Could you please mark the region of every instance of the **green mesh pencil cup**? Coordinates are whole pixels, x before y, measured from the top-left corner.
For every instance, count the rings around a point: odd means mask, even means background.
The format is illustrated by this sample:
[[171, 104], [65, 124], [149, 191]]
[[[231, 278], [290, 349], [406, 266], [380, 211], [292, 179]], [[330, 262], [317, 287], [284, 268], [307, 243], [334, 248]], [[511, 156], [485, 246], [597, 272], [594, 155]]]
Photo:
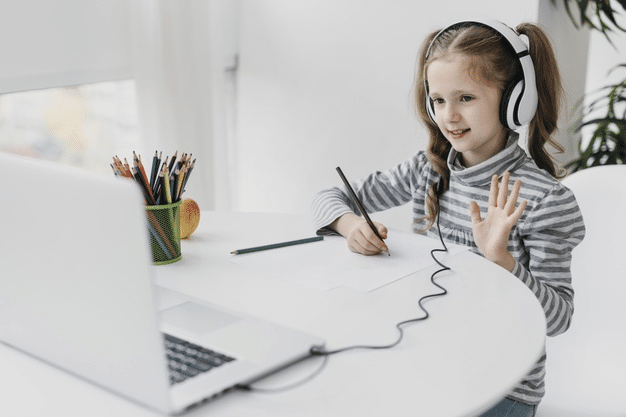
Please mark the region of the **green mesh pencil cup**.
[[180, 207], [182, 200], [170, 204], [146, 206], [146, 211], [148, 222], [148, 227], [153, 263], [156, 265], [170, 264], [178, 261], [182, 258], [180, 240]]

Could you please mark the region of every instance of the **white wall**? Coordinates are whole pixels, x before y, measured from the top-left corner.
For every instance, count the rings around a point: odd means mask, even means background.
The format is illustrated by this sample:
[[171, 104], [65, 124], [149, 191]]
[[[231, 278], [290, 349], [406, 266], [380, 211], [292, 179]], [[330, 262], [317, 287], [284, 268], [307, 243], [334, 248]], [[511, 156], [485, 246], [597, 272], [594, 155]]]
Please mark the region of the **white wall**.
[[562, 4], [558, 1], [555, 7], [551, 0], [539, 0], [538, 23], [548, 32], [554, 47], [562, 78], [565, 95], [564, 106], [559, 118], [559, 129], [556, 133], [555, 138], [564, 148], [564, 152], [553, 156], [563, 165], [577, 157], [577, 150], [581, 132], [575, 132], [573, 128], [581, 116], [581, 109], [578, 105], [579, 100], [584, 96], [586, 89], [587, 68], [586, 64], [588, 56], [589, 38], [589, 29], [578, 29], [573, 25]]
[[626, 63], [626, 33], [616, 33], [610, 36], [614, 46], [611, 45], [604, 36], [596, 31], [593, 31], [590, 37], [589, 60], [587, 64], [587, 91], [594, 91], [604, 86], [616, 83], [624, 79], [625, 70], [618, 71], [609, 75], [609, 71], [617, 65]]
[[[478, 0], [469, 2], [446, 0], [435, 2], [374, 0], [370, 1], [348, 0], [295, 1], [291, 0], [243, 0], [240, 41], [241, 63], [238, 90], [238, 200], [234, 208], [245, 211], [265, 211], [309, 213], [313, 194], [322, 188], [341, 183], [334, 167], [341, 166], [349, 179], [356, 179], [376, 170], [384, 170], [408, 158], [426, 145], [427, 134], [416, 119], [411, 101], [411, 92], [418, 49], [423, 38], [431, 31], [454, 21], [479, 16], [489, 16], [514, 26], [523, 21], [535, 21], [537, 17], [537, 2]], [[407, 228], [410, 221], [408, 207], [393, 213], [385, 221], [389, 226]]]

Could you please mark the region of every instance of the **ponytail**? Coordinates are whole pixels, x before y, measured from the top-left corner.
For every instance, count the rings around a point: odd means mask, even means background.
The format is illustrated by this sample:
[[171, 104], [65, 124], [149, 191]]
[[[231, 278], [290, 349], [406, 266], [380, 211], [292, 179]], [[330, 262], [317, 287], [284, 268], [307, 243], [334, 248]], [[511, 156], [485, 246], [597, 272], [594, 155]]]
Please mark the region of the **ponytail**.
[[563, 152], [563, 147], [552, 138], [553, 133], [557, 130], [557, 123], [563, 95], [562, 83], [555, 55], [549, 39], [543, 30], [534, 24], [525, 23], [519, 25], [516, 29], [518, 33], [525, 35], [530, 39], [530, 53], [535, 69], [538, 98], [538, 106], [535, 115], [531, 121], [528, 130], [528, 148], [530, 155], [539, 168], [546, 170], [549, 174], [556, 178], [563, 176], [552, 157], [545, 148], [548, 143], [559, 152]]

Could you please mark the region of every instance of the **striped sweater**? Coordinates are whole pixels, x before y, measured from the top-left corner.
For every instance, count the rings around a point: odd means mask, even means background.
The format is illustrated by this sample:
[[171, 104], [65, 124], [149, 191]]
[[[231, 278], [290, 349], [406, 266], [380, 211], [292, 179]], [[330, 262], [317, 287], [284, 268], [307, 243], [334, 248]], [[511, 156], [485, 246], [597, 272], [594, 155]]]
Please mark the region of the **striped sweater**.
[[[511, 172], [511, 184], [519, 178], [522, 182], [520, 198], [528, 201], [527, 207], [510, 234], [508, 249], [517, 262], [512, 273], [532, 290], [538, 299], [546, 315], [548, 336], [555, 336], [568, 330], [573, 314], [573, 291], [570, 267], [572, 250], [584, 237], [585, 229], [581, 213], [572, 192], [537, 166], [518, 144], [518, 133], [512, 132], [503, 151], [477, 166], [465, 168], [459, 163], [458, 154], [452, 149], [447, 159], [451, 174], [449, 189], [440, 197], [440, 224], [442, 236], [447, 241], [468, 246], [476, 253], [480, 253], [474, 241], [469, 206], [470, 201], [478, 202], [483, 220], [487, 213], [491, 177], [495, 173], [501, 175], [506, 171]], [[414, 222], [424, 216], [427, 190], [441, 178], [428, 161], [426, 153], [421, 151], [408, 160], [387, 171], [374, 173], [353, 185], [367, 212], [376, 212], [408, 203], [412, 204]], [[314, 224], [320, 235], [333, 233], [327, 226], [340, 216], [348, 212], [360, 213], [343, 189], [335, 187], [318, 193], [313, 200]], [[545, 348], [534, 369], [507, 395], [512, 399], [531, 405], [537, 405], [545, 393], [544, 380], [546, 355]], [[433, 237], [439, 237], [436, 225], [425, 233]], [[415, 223], [416, 232], [425, 225]]]

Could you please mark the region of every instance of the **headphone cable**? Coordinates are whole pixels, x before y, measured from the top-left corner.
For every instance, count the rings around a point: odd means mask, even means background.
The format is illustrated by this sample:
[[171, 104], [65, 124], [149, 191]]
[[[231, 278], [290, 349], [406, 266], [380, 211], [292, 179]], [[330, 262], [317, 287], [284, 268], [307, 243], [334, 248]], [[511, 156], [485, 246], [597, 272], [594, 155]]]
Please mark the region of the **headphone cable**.
[[[405, 320], [396, 324], [399, 334], [398, 338], [392, 343], [385, 345], [355, 345], [328, 351], [324, 350], [319, 347], [314, 347], [310, 350], [312, 355], [329, 356], [350, 350], [363, 349], [377, 350], [393, 348], [401, 342], [404, 336], [404, 331], [402, 327], [407, 324], [413, 323], [425, 320], [430, 316], [427, 310], [423, 307], [423, 302], [428, 299], [445, 295], [449, 292], [433, 279], [440, 273], [451, 269], [444, 264], [435, 256], [435, 252], [448, 252], [448, 248], [443, 239], [440, 226], [440, 215], [437, 215], [437, 222], [438, 234], [443, 247], [434, 249], [430, 251], [431, 257], [441, 268], [433, 273], [430, 278], [431, 283], [435, 286], [439, 288], [441, 292], [426, 295], [418, 300], [418, 305], [425, 315], [421, 317]], [[437, 204], [439, 207], [439, 192], [436, 192]]]
[[[312, 380], [323, 371], [327, 364], [329, 356], [347, 351], [359, 349], [377, 350], [388, 349], [395, 347], [403, 340], [404, 334], [403, 326], [409, 324], [426, 320], [430, 315], [423, 305], [424, 301], [430, 298], [439, 297], [447, 294], [448, 291], [434, 280], [438, 274], [451, 269], [440, 261], [435, 255], [436, 252], [448, 252], [448, 248], [443, 239], [440, 226], [440, 215], [437, 216], [437, 225], [438, 233], [442, 248], [435, 248], [430, 251], [431, 257], [441, 268], [433, 273], [430, 278], [431, 283], [442, 291], [421, 297], [418, 301], [418, 305], [425, 315], [421, 317], [405, 320], [396, 324], [399, 334], [395, 341], [386, 345], [354, 345], [328, 351], [319, 346], [315, 346], [310, 349], [311, 356], [322, 356], [324, 359], [319, 367], [312, 374], [297, 382], [282, 387], [274, 388], [259, 388], [249, 385], [236, 385], [235, 388], [247, 391], [252, 391], [264, 393], [276, 393], [285, 391], [296, 388]], [[436, 194], [437, 202], [437, 206], [439, 206], [439, 193], [443, 191], [441, 181], [437, 186]]]

